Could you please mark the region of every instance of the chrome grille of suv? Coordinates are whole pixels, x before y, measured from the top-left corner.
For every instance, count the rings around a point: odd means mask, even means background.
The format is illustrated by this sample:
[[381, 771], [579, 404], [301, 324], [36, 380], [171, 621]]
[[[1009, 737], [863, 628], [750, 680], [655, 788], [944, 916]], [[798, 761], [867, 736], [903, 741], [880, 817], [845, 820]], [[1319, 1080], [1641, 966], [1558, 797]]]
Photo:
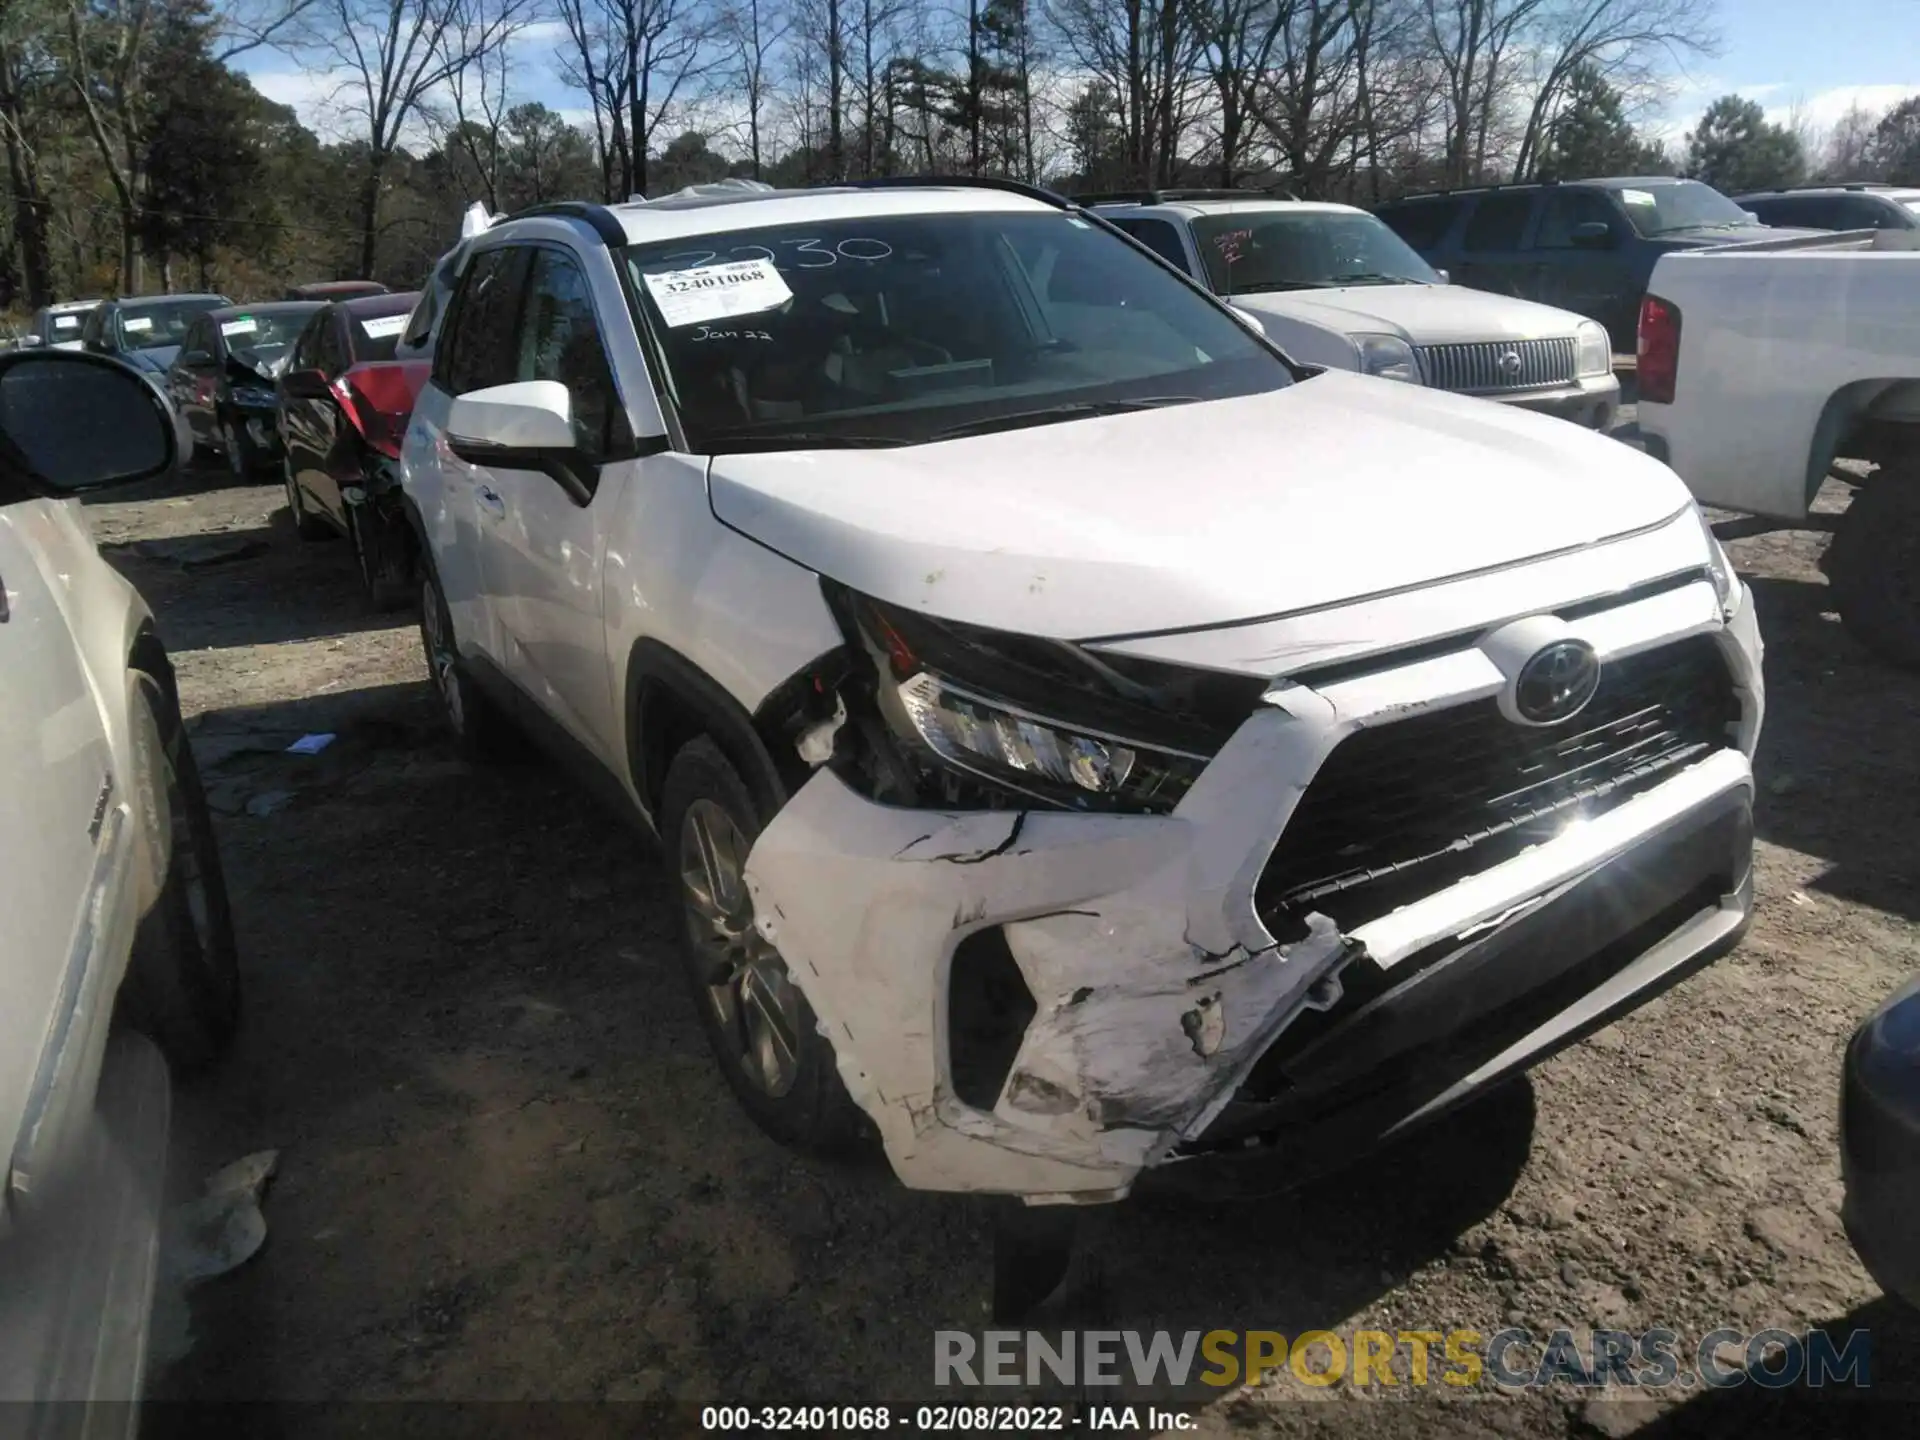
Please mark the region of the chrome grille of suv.
[[1430, 387], [1471, 394], [1495, 393], [1571, 384], [1577, 375], [1576, 341], [1572, 337], [1554, 339], [1440, 344], [1415, 347], [1425, 380]]
[[1271, 929], [1318, 909], [1347, 929], [1506, 858], [1554, 834], [1573, 813], [1597, 814], [1658, 783], [1673, 771], [1733, 742], [1729, 728], [1740, 714], [1729, 672], [1713, 638], [1702, 635], [1607, 664], [1595, 697], [1575, 718], [1554, 727], [1530, 728], [1508, 721], [1490, 698], [1359, 730], [1334, 748], [1307, 789], [1268, 861], [1258, 887], [1257, 905]]

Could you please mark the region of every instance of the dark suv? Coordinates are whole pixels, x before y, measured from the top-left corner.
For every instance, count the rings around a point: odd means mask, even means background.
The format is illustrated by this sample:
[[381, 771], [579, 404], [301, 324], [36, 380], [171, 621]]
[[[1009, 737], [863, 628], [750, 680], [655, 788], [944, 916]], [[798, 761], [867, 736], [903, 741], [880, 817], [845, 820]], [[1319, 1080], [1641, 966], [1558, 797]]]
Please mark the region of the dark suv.
[[1799, 227], [1835, 231], [1875, 229], [1920, 229], [1920, 189], [1883, 185], [1853, 184], [1768, 191], [1737, 197], [1736, 203], [1758, 216], [1762, 224], [1772, 227]]
[[1596, 319], [1607, 327], [1616, 352], [1635, 349], [1639, 305], [1657, 259], [1668, 251], [1782, 236], [1789, 232], [1763, 227], [1733, 201], [1703, 183], [1668, 176], [1497, 186], [1408, 197], [1379, 207], [1377, 214], [1432, 265], [1446, 269], [1456, 283], [1545, 303]]

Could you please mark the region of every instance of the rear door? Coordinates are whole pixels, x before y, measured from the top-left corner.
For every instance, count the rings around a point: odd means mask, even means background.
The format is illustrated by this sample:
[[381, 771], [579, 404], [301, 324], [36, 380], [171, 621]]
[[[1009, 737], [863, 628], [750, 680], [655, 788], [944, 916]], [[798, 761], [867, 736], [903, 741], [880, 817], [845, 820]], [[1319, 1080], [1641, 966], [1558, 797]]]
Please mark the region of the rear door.
[[1459, 261], [1451, 276], [1456, 282], [1480, 289], [1529, 299], [1536, 285], [1530, 272], [1530, 256], [1525, 248], [1537, 190], [1494, 191], [1481, 194], [1466, 224]]
[[[1633, 277], [1625, 254], [1630, 228], [1602, 193], [1581, 188], [1559, 187], [1546, 191], [1532, 245], [1532, 298], [1607, 324], [1613, 319], [1620, 297], [1633, 289]], [[1575, 239], [1579, 226], [1605, 224], [1608, 232], [1605, 244]]]
[[36, 1079], [42, 1064], [64, 1041], [92, 954], [86, 920], [98, 856], [111, 839], [118, 806], [133, 778], [115, 775], [105, 728], [54, 587], [59, 583], [41, 567], [42, 532], [52, 529], [51, 501], [23, 500], [0, 507], [0, 813], [0, 1067], [0, 1154], [13, 1155], [46, 1095]]

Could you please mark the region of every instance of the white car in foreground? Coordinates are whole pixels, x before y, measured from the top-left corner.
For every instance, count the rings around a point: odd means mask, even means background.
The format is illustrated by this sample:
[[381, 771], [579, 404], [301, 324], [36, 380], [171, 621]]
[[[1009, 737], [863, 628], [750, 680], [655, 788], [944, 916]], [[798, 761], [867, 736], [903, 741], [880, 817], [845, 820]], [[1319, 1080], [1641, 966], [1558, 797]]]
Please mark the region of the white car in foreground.
[[1631, 1007], [1732, 941], [1750, 912], [1751, 753], [1762, 718], [1760, 645], [1749, 600], [1675, 476], [1628, 447], [1524, 411], [1353, 374], [1301, 372], [1211, 296], [1082, 211], [1029, 191], [931, 182], [564, 207], [504, 220], [471, 241], [404, 446], [405, 487], [424, 546], [423, 642], [449, 721], [466, 747], [485, 750], [514, 718], [574, 758], [661, 834], [685, 907], [688, 975], [721, 1066], [750, 1113], [783, 1140], [828, 1144], [863, 1111], [906, 1185], [1076, 1203], [1121, 1198], [1145, 1169], [1271, 1142], [1295, 1148], [1300, 1167], [1439, 1112]]
[[1618, 413], [1621, 395], [1604, 326], [1568, 311], [1510, 296], [1452, 286], [1379, 218], [1349, 205], [1285, 200], [1236, 191], [1165, 191], [1086, 199], [1100, 215], [1258, 321], [1267, 335], [1293, 359], [1500, 401], [1606, 431]]
[[140, 1398], [168, 1137], [168, 1070], [204, 1065], [225, 1047], [238, 1017], [238, 974], [221, 866], [164, 650], [142, 599], [95, 551], [77, 494], [165, 472], [178, 456], [176, 422], [156, 388], [119, 361], [41, 349], [0, 357], [0, 817], [0, 1146], [0, 1404], [130, 1401]]

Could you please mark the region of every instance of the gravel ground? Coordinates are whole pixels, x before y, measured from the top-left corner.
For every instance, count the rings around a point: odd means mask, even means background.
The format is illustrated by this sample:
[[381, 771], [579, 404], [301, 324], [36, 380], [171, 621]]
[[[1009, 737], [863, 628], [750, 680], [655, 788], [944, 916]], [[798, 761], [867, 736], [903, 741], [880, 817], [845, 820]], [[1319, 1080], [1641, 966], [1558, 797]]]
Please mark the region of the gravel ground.
[[[974, 1201], [902, 1192], [879, 1167], [814, 1165], [785, 1154], [751, 1128], [713, 1069], [675, 962], [669, 890], [642, 846], [542, 764], [474, 774], [442, 743], [411, 626], [366, 614], [341, 545], [300, 545], [289, 532], [278, 487], [232, 488], [199, 474], [90, 512], [107, 552], [148, 595], [171, 647], [219, 821], [249, 988], [249, 1015], [232, 1062], [184, 1092], [177, 1115], [176, 1182], [261, 1147], [281, 1150], [266, 1249], [243, 1269], [194, 1293], [191, 1348], [153, 1382], [166, 1400], [517, 1399], [875, 1402], [929, 1398], [933, 1330], [985, 1327], [987, 1217]], [[1811, 529], [1721, 525], [1762, 609], [1771, 707], [1760, 760], [1758, 920], [1737, 953], [1444, 1127], [1299, 1194], [1229, 1203], [1153, 1198], [1092, 1215], [1066, 1323], [1177, 1330], [1675, 1328], [1872, 1328], [1876, 1398], [1905, 1390], [1918, 1332], [1875, 1292], [1840, 1232], [1834, 1100], [1842, 1045], [1856, 1021], [1916, 967], [1920, 802], [1911, 758], [1920, 684], [1866, 658], [1829, 613], [1818, 559], [1848, 487], [1832, 483]], [[1285, 1375], [1249, 1392], [1181, 1395], [1204, 1435], [1897, 1434], [1889, 1405], [1837, 1405], [1804, 1391], [1761, 1405], [1746, 1391], [1635, 1396], [1303, 1386]], [[340, 737], [316, 758], [281, 753], [312, 730]]]

